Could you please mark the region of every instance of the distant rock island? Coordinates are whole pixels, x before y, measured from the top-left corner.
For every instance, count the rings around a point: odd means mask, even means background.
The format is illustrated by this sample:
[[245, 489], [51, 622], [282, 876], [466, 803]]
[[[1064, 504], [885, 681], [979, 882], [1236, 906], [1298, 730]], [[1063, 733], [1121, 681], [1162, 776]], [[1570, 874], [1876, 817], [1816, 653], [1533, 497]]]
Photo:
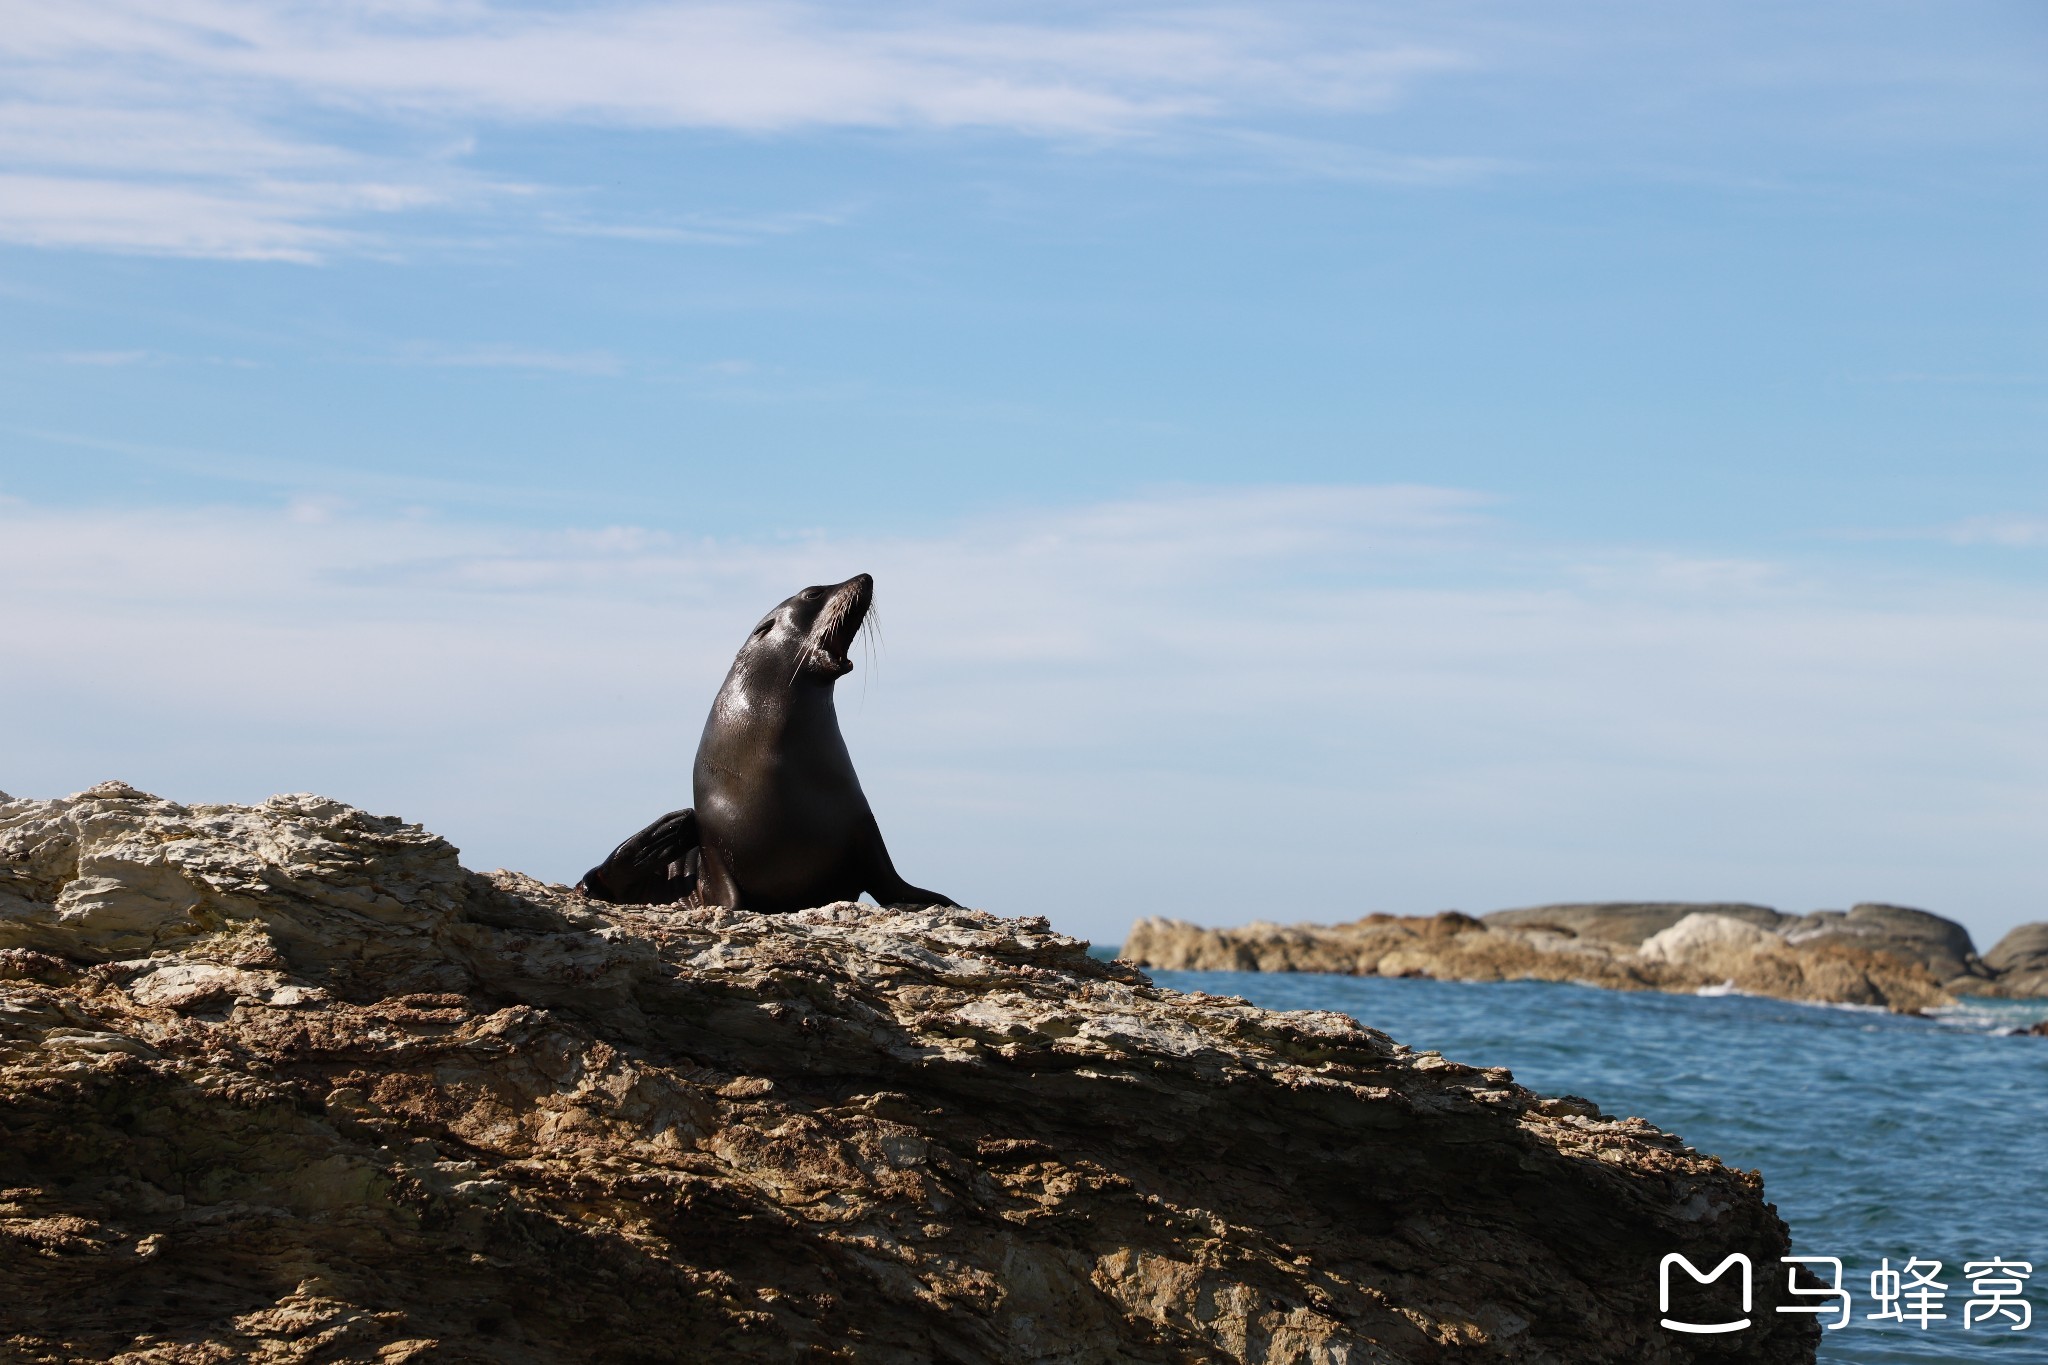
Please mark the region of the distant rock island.
[[451, 845], [418, 827], [311, 796], [189, 807], [110, 783], [59, 801], [0, 800], [0, 1344], [8, 1360], [468, 1362], [840, 1361], [874, 1365], [1082, 1361], [1705, 1363], [1733, 1359], [1727, 1341], [1661, 1330], [1657, 1266], [1671, 1252], [1705, 1268], [1739, 1250], [1756, 1264], [1755, 1321], [1739, 1357], [1759, 1365], [1812, 1361], [1819, 1331], [1812, 1316], [1781, 1314], [1788, 1235], [1754, 1172], [1733, 1170], [1641, 1120], [1520, 1088], [1508, 1074], [1413, 1051], [1337, 1013], [1264, 1011], [1235, 999], [1167, 991], [1031, 918], [837, 904], [785, 915], [602, 905], [515, 874], [466, 872]]
[[1621, 990], [1693, 991], [1719, 987], [1790, 999], [1868, 1005], [1909, 1013], [1952, 1004], [1964, 996], [2048, 997], [2048, 922], [2021, 926], [1980, 958], [1964, 926], [1921, 909], [1873, 903], [1800, 915], [1744, 903], [1581, 903], [1497, 911], [1478, 918], [1457, 912], [1411, 917], [1377, 914], [1335, 925], [1253, 923], [1242, 928], [1214, 929], [1164, 917], [1139, 919], [1119, 951], [1128, 962], [1165, 970], [1305, 971], [1477, 981], [1528, 979], [1577, 982]]

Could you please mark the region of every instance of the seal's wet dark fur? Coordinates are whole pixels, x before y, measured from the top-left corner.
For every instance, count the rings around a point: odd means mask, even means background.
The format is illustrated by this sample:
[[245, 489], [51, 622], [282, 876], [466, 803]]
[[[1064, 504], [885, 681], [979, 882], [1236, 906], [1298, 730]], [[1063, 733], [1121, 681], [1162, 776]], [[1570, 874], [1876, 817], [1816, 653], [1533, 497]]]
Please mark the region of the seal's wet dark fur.
[[578, 885], [587, 896], [620, 903], [657, 904], [679, 902], [777, 912], [856, 898], [865, 891], [882, 904], [952, 905], [950, 898], [909, 884], [896, 873], [838, 727], [832, 687], [853, 667], [847, 654], [872, 605], [873, 579], [864, 573], [838, 585], [809, 587], [782, 602], [757, 625], [741, 648], [710, 711], [692, 773], [695, 807], [669, 813], [625, 841]]

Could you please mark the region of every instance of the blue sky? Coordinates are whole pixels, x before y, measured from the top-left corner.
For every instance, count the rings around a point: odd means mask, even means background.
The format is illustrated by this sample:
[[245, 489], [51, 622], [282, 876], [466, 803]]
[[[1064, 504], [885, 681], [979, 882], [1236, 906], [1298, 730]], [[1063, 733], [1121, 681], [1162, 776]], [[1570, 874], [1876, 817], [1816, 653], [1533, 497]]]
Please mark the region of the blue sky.
[[2048, 813], [2048, 489], [2041, 129], [2048, 126], [2048, 14], [2033, 4], [1260, 6], [499, 4], [484, 1], [31, 3], [0, 34], [0, 566], [22, 653], [0, 677], [0, 704], [35, 719], [0, 748], [0, 788], [45, 796], [115, 775], [190, 801], [313, 787], [442, 829], [472, 861], [570, 878], [620, 835], [686, 797], [687, 756], [724, 662], [758, 612], [803, 583], [875, 571], [887, 634], [879, 666], [840, 685], [854, 752], [907, 875], [966, 900], [1113, 940], [1141, 912], [1229, 923], [1608, 897], [1749, 898], [1796, 909], [1893, 898], [1955, 915], [1989, 940], [2048, 909], [2038, 834]]

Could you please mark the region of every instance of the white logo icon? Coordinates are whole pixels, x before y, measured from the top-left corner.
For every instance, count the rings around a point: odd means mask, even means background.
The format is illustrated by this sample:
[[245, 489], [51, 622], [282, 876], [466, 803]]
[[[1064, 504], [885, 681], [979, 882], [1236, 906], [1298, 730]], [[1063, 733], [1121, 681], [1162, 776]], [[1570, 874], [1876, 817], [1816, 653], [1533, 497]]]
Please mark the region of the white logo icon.
[[[1717, 1280], [1732, 1267], [1739, 1265], [1740, 1309], [1746, 1315], [1752, 1308], [1751, 1262], [1744, 1253], [1732, 1253], [1710, 1272], [1704, 1274], [1685, 1257], [1676, 1253], [1667, 1254], [1659, 1265], [1659, 1309], [1662, 1314], [1670, 1313], [1671, 1270], [1674, 1265], [1682, 1267], [1696, 1283], [1704, 1285]], [[1687, 1323], [1663, 1316], [1660, 1324], [1668, 1330], [1698, 1334], [1717, 1334], [1747, 1329], [1752, 1323], [1747, 1315], [1736, 1321], [1710, 1324]]]

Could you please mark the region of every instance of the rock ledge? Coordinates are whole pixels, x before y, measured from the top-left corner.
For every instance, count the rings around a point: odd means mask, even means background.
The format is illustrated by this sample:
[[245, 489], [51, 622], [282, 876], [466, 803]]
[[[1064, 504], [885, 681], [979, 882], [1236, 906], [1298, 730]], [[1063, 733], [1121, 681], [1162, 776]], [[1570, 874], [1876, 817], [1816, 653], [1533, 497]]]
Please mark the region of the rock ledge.
[[1876, 903], [1798, 916], [1748, 904], [1594, 903], [1498, 911], [1478, 918], [1452, 911], [1429, 917], [1378, 914], [1336, 925], [1254, 923], [1238, 928], [1209, 928], [1170, 918], [1141, 918], [1120, 950], [1132, 963], [1164, 970], [1306, 971], [1484, 981], [1526, 979], [1573, 982], [1615, 989], [1689, 992], [1723, 987], [1791, 999], [1878, 1006], [1910, 1014], [1953, 1004], [1962, 996], [2048, 997], [2048, 924], [2022, 926], [1981, 959], [1962, 925], [1922, 910]]
[[[1794, 1362], [1813, 1358], [1813, 1319], [1776, 1315], [1787, 1235], [1753, 1173], [1731, 1170], [1651, 1127], [1399, 1044], [1336, 1013], [1267, 1013], [1234, 999], [1165, 992], [1033, 919], [836, 905], [785, 916], [594, 907], [560, 887], [464, 871], [447, 843], [416, 827], [307, 795], [246, 807], [175, 804], [109, 783], [63, 801], [0, 801], [0, 1356], [34, 1362], [592, 1361], [1159, 1362]], [[1756, 1327], [1737, 1340], [1681, 1337], [1657, 1327], [1656, 1265], [1674, 1251], [1705, 1267], [1740, 1249], [1758, 1263]]]

